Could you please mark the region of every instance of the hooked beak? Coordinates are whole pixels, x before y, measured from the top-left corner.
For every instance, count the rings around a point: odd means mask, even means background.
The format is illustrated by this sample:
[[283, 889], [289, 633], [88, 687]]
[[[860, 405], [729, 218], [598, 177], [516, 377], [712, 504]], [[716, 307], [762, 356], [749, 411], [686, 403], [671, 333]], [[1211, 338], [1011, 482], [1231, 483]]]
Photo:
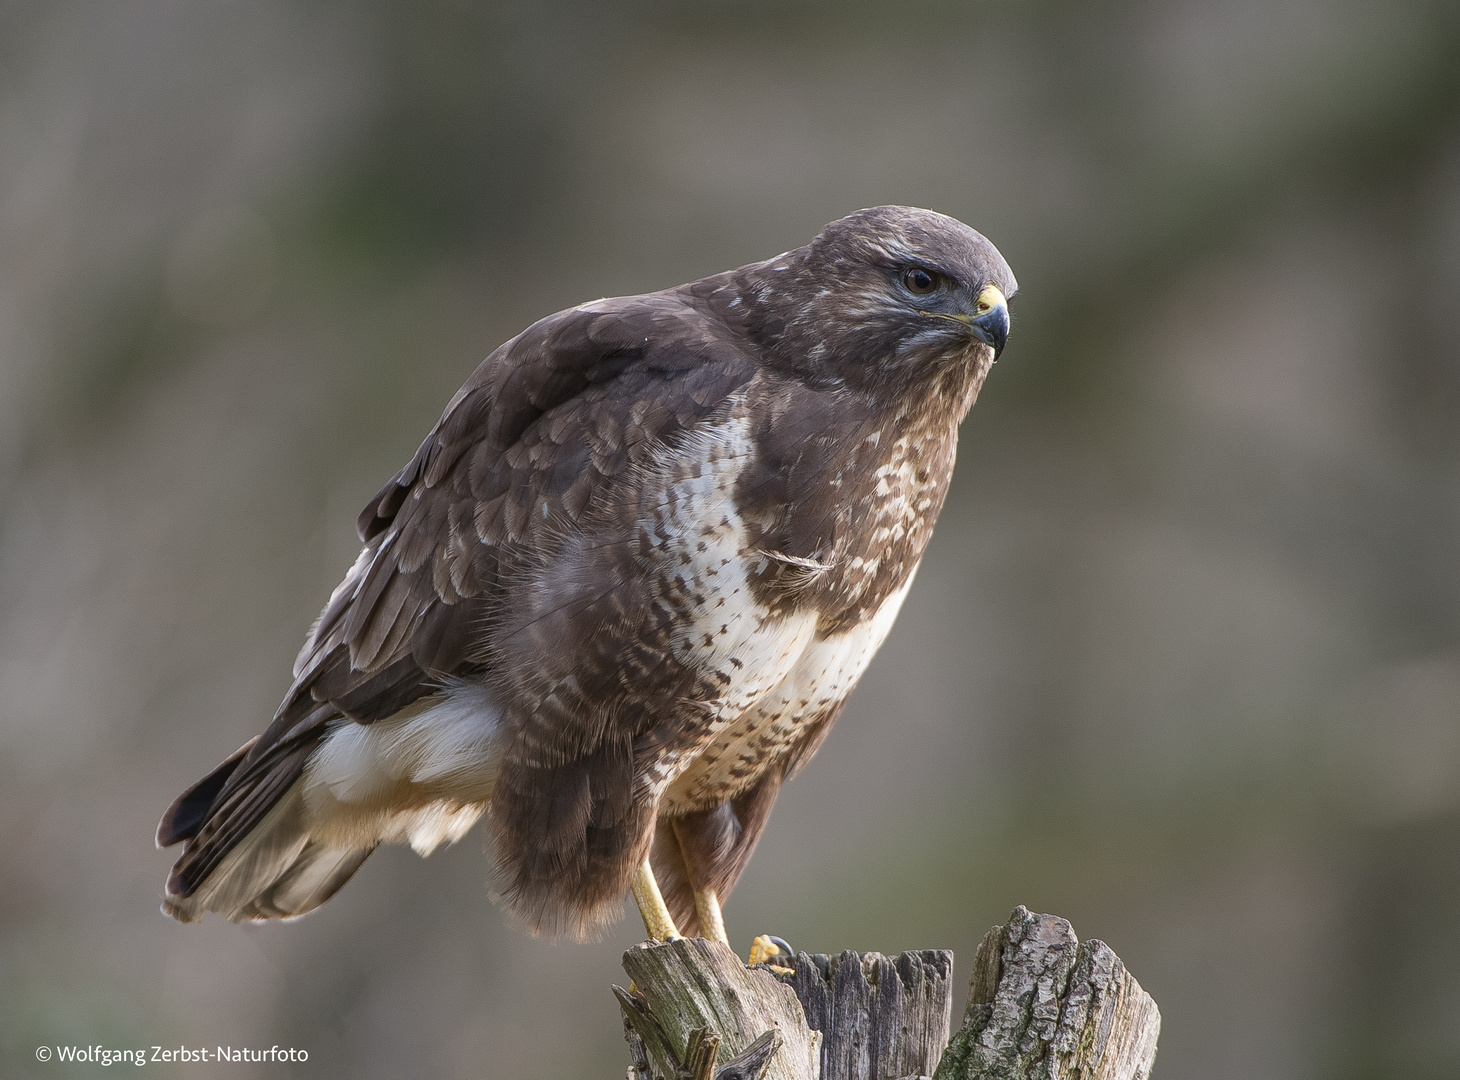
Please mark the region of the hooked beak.
[[992, 347], [996, 358], [1001, 353], [1008, 336], [1010, 325], [1007, 302], [1001, 291], [993, 285], [987, 285], [980, 293], [975, 304], [976, 313], [969, 321], [969, 327], [975, 336]]
[[951, 314], [925, 311], [920, 314], [949, 319], [963, 324], [977, 338], [993, 348], [996, 360], [1002, 350], [1009, 334], [1010, 324], [1006, 298], [996, 286], [987, 285], [980, 292], [975, 303], [975, 312], [971, 314]]

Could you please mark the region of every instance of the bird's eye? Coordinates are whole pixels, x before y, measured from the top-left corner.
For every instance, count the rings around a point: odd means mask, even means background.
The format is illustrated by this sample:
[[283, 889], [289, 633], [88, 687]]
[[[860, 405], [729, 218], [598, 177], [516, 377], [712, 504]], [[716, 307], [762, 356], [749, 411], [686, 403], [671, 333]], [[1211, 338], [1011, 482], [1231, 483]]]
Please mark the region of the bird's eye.
[[922, 267], [914, 267], [905, 271], [903, 275], [903, 283], [910, 293], [917, 295], [927, 295], [933, 293], [938, 285], [938, 279], [936, 274]]

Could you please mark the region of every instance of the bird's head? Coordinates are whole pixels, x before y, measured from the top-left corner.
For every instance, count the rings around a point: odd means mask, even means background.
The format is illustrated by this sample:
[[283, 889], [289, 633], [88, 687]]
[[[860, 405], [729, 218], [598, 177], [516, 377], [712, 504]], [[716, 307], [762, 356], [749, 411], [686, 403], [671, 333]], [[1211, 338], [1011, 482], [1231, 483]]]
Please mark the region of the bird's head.
[[1018, 287], [1007, 263], [990, 241], [958, 220], [932, 211], [898, 206], [881, 206], [863, 210], [828, 224], [810, 244], [758, 265], [755, 277], [757, 299], [770, 308], [777, 353], [808, 376], [857, 384], [915, 384], [952, 367], [965, 368], [979, 380], [1002, 350], [1009, 331], [1008, 302]]

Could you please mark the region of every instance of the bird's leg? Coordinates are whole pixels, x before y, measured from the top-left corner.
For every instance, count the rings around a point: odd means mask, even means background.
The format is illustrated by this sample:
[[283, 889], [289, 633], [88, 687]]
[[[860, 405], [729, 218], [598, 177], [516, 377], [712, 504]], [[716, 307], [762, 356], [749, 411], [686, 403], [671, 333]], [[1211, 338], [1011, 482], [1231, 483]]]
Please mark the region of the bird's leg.
[[728, 945], [729, 941], [725, 928], [718, 898], [715, 889], [694, 890], [694, 898], [701, 935], [708, 939], [715, 940]]
[[631, 888], [649, 937], [656, 941], [668, 941], [680, 936], [677, 928], [664, 900], [647, 855], [635, 874]]

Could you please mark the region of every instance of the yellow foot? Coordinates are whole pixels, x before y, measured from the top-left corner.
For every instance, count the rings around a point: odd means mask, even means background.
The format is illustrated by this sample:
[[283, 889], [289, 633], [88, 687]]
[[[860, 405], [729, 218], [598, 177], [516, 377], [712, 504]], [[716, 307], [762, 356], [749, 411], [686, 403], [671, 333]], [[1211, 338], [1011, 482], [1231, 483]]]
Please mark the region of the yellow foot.
[[781, 959], [794, 960], [795, 952], [784, 939], [770, 935], [760, 935], [754, 939], [747, 965], [751, 967], [764, 964], [779, 973], [792, 974], [794, 969], [774, 962]]

